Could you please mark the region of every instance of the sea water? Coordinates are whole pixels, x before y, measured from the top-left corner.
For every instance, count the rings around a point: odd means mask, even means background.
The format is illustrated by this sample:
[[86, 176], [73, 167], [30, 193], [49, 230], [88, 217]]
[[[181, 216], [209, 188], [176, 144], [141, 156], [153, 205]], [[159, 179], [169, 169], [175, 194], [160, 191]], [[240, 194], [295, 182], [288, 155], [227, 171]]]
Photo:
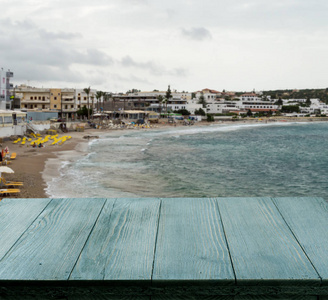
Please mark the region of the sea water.
[[86, 155], [76, 160], [63, 162], [59, 176], [48, 183], [47, 193], [53, 197], [238, 197], [245, 196], [249, 197], [266, 196], [274, 197], [297, 196], [321, 196], [327, 200], [328, 176], [328, 155], [327, 151], [328, 123], [282, 123], [264, 124], [260, 123], [251, 125], [243, 124], [179, 127], [145, 130], [136, 130], [106, 133], [89, 143]]

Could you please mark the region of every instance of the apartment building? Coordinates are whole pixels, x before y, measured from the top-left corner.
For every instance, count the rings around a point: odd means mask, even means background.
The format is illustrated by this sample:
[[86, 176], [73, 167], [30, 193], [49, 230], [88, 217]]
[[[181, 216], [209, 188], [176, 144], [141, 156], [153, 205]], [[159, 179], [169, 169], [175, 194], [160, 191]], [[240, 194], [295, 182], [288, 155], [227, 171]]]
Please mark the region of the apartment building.
[[[62, 89], [56, 88], [38, 88], [22, 85], [15, 88], [16, 97], [19, 97], [21, 101], [21, 110], [26, 110], [56, 111], [61, 118], [66, 118], [72, 119], [76, 118], [76, 112], [81, 108], [88, 105], [88, 97], [89, 99], [89, 107], [92, 108], [92, 100], [95, 96], [96, 90], [91, 90], [89, 96], [81, 89], [72, 89], [66, 88]], [[96, 106], [94, 102], [94, 109]]]
[[[112, 106], [111, 110], [131, 110], [135, 109], [140, 110], [148, 110], [158, 112], [166, 110], [166, 105], [165, 101], [166, 91], [154, 91], [152, 92], [140, 92], [125, 94], [118, 94], [111, 96], [113, 97]], [[192, 113], [194, 113], [195, 109], [199, 108], [202, 106], [194, 103], [191, 99], [191, 93], [172, 92], [172, 98], [168, 101], [167, 106], [168, 111], [180, 110], [181, 109], [186, 109]], [[160, 103], [160, 97], [164, 100]]]
[[5, 71], [2, 69], [4, 68], [0, 68], [0, 109], [2, 110], [9, 109], [11, 108], [10, 103], [10, 97], [11, 95], [10, 90], [13, 89], [13, 84], [10, 83], [10, 78], [14, 77], [13, 76], [13, 72], [9, 71], [11, 70]]

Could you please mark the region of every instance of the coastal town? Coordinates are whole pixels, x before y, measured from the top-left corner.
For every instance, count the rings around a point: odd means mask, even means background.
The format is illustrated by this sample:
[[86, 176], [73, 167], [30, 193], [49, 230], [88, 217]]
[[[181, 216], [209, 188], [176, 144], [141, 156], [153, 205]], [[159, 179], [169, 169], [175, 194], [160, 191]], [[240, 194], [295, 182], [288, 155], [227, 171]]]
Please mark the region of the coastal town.
[[228, 119], [237, 119], [248, 117], [282, 116], [287, 117], [323, 117], [328, 115], [328, 104], [320, 98], [311, 98], [308, 94], [300, 98], [294, 98], [293, 95], [302, 95], [297, 89], [289, 92], [283, 91], [279, 93], [260, 91], [242, 92], [222, 91], [206, 88], [191, 92], [184, 91], [180, 92], [170, 87], [164, 91], [155, 90], [151, 91], [142, 91], [135, 89], [130, 90], [124, 93], [120, 92], [115, 93], [96, 90], [90, 87], [77, 89], [71, 88], [33, 87], [25, 84], [15, 85], [11, 82], [15, 76], [11, 70], [6, 71], [0, 69], [0, 109], [5, 110], [26, 112], [28, 120], [44, 120], [57, 119], [69, 121], [94, 118], [98, 116], [104, 116], [108, 118], [117, 119], [123, 115], [129, 119], [137, 119], [151, 116], [156, 119], [171, 117], [176, 118], [186, 118], [190, 116], [200, 116], [194, 120], [205, 120], [212, 121], [224, 117]]

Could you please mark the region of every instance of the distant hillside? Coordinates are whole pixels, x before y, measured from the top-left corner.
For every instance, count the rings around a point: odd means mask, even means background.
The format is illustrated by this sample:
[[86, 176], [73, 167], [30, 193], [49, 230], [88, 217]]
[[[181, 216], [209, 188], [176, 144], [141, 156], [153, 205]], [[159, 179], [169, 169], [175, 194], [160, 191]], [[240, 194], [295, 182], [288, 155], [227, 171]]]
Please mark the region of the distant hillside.
[[278, 98], [285, 99], [303, 99], [314, 98], [318, 98], [323, 101], [323, 102], [328, 103], [328, 88], [324, 89], [311, 89], [291, 90], [276, 90], [264, 91], [263, 94], [268, 96], [270, 95], [272, 99], [280, 99]]

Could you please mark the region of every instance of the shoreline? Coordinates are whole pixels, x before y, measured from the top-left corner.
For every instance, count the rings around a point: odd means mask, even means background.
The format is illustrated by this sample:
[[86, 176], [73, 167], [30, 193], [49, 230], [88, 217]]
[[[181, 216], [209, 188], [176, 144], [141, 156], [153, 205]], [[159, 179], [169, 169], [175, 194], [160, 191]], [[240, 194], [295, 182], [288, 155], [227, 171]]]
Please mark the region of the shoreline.
[[[278, 124], [295, 123], [296, 120], [269, 122], [261, 122], [250, 120], [244, 120], [235, 122], [228, 121], [214, 122], [203, 122], [190, 126], [184, 126], [180, 124], [175, 125], [163, 123], [157, 124], [152, 129], [119, 129], [115, 130], [101, 129], [92, 129], [88, 128], [83, 132], [76, 132], [74, 131], [67, 133], [73, 137], [61, 146], [52, 146], [45, 144], [45, 148], [33, 148], [30, 146], [14, 144], [10, 140], [3, 143], [3, 148], [8, 146], [10, 153], [17, 152], [17, 158], [10, 163], [9, 167], [13, 169], [15, 173], [11, 174], [4, 174], [6, 181], [21, 181], [25, 184], [20, 188], [20, 193], [16, 195], [11, 195], [6, 198], [50, 198], [46, 191], [49, 182], [60, 175], [60, 167], [64, 161], [73, 161], [82, 156], [87, 155], [87, 147], [89, 139], [82, 138], [86, 136], [100, 136], [107, 133], [116, 134], [138, 130], [153, 130], [167, 128], [194, 128], [215, 125], [228, 125], [271, 124], [273, 123]], [[315, 123], [314, 119], [307, 122]], [[64, 136], [64, 133], [59, 134]]]

